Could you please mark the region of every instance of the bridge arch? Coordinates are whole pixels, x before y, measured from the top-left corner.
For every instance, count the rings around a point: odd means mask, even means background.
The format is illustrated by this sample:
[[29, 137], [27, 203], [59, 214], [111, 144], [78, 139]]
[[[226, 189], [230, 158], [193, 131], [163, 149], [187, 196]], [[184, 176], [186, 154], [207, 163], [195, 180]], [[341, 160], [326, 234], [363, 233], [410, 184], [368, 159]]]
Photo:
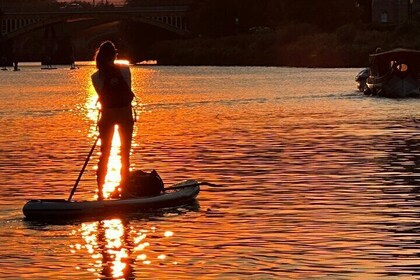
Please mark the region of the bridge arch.
[[163, 29], [181, 36], [186, 36], [190, 33], [186, 14], [187, 8], [182, 9], [176, 9], [172, 11], [163, 11], [145, 12], [141, 10], [114, 10], [98, 12], [93, 13], [92, 11], [64, 13], [65, 12], [45, 13], [23, 13], [5, 14], [1, 19], [1, 30], [2, 40], [9, 40], [45, 27], [62, 23], [71, 22], [92, 20], [109, 21], [107, 22], [130, 20], [140, 22]]

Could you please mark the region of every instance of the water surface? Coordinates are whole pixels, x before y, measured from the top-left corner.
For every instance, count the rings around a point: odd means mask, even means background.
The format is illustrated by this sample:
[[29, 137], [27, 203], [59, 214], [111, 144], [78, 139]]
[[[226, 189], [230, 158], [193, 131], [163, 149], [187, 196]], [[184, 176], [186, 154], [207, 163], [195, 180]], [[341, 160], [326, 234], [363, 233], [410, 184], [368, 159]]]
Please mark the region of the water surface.
[[[58, 225], [25, 221], [20, 210], [24, 203], [31, 198], [67, 198], [96, 136], [96, 98], [88, 77], [96, 70], [89, 66], [72, 71], [66, 68], [44, 71], [36, 67], [23, 67], [21, 72], [3, 71], [0, 75], [0, 175], [3, 185], [0, 194], [0, 238], [3, 248], [0, 253], [0, 274], [2, 279], [52, 279], [78, 277], [82, 279], [114, 278], [119, 279], [348, 279], [418, 279], [420, 275], [419, 237], [420, 143], [419, 99], [395, 100], [365, 97], [355, 92], [354, 76], [359, 69], [315, 69], [236, 67], [136, 67], [132, 69], [134, 88], [139, 97], [139, 120], [136, 124], [132, 155], [133, 168], [159, 171], [167, 185], [186, 179], [196, 179], [224, 185], [219, 188], [203, 187], [196, 204], [180, 208], [101, 220], [79, 221]], [[96, 149], [74, 199], [95, 199], [95, 172], [98, 156]]]

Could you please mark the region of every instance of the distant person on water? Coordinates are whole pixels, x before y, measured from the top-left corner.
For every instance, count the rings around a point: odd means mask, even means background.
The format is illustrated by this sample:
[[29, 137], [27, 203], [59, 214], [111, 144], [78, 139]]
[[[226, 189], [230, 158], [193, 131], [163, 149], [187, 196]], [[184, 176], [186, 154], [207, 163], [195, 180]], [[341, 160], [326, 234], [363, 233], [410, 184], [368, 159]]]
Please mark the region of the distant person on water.
[[4, 55], [3, 57], [2, 55], [0, 63], [2, 68], [2, 70], [7, 70], [7, 59]]
[[97, 172], [98, 194], [98, 200], [103, 200], [103, 190], [111, 148], [115, 125], [118, 125], [118, 131], [121, 141], [121, 149], [120, 153], [121, 157], [121, 188], [124, 188], [128, 180], [129, 174], [130, 162], [129, 158], [130, 154], [133, 128], [134, 123], [133, 110], [131, 105], [134, 95], [131, 89], [131, 75], [129, 67], [125, 65], [119, 65], [114, 63], [117, 56], [117, 51], [114, 44], [110, 40], [102, 43], [96, 53], [96, 66], [98, 70], [91, 77], [93, 85], [98, 95], [101, 106], [99, 122], [98, 121], [99, 133], [99, 137], [101, 141], [101, 154], [99, 160]]

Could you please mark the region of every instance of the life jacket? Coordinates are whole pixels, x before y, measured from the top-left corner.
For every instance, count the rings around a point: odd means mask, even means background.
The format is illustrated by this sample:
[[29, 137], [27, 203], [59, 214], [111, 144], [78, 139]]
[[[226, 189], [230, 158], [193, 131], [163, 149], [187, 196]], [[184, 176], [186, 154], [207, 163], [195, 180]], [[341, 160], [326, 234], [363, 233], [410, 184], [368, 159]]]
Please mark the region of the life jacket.
[[107, 69], [103, 74], [104, 80], [103, 88], [99, 91], [99, 101], [101, 104], [102, 108], [118, 108], [130, 106], [132, 101], [134, 97], [134, 94], [124, 78], [119, 67], [112, 67], [111, 69]]

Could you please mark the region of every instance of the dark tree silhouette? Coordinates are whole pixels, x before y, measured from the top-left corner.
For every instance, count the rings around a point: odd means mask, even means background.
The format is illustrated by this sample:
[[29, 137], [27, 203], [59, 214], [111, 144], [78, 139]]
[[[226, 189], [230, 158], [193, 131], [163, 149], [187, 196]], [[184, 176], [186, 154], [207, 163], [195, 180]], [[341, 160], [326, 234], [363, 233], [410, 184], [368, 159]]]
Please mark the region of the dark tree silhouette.
[[200, 20], [195, 22], [196, 26], [200, 26], [201, 34], [207, 34], [215, 36], [229, 35], [239, 31], [245, 31], [252, 27], [263, 26], [275, 28], [288, 23], [293, 22], [309, 23], [327, 31], [335, 30], [338, 27], [350, 23], [359, 21], [361, 16], [361, 12], [367, 13], [365, 6], [361, 6], [354, 0], [343, 0], [339, 1], [333, 0], [257, 0], [195, 0], [193, 6], [193, 14]]

